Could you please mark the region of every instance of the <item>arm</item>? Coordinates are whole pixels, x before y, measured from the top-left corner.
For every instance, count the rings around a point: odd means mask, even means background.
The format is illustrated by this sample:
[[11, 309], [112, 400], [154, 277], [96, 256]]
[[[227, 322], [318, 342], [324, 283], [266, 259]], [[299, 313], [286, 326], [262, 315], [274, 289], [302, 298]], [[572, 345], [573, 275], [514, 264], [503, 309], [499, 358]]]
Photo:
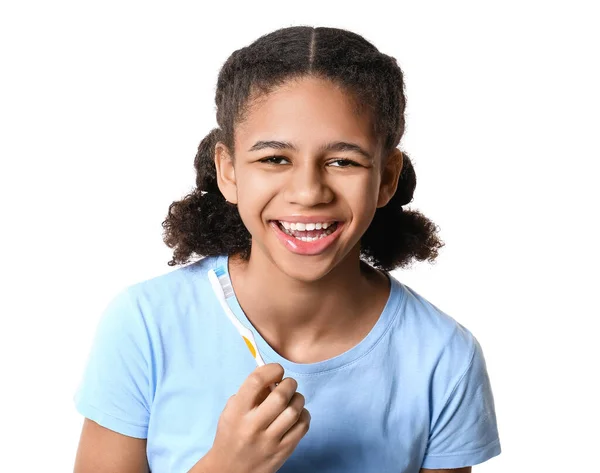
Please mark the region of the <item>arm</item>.
[[135, 438], [123, 435], [101, 426], [85, 417], [75, 462], [74, 473], [149, 473], [149, 468], [146, 455], [146, 439]]
[[74, 399], [77, 410], [84, 418], [78, 450], [76, 455], [74, 473], [149, 473], [146, 451], [147, 445], [147, 431], [154, 388], [152, 381], [152, 350], [150, 338], [146, 329], [147, 322], [136, 301], [132, 299], [128, 291], [122, 291], [108, 304], [99, 321], [85, 371]]
[[471, 473], [472, 469], [471, 465], [470, 467], [466, 467], [455, 469], [420, 469], [420, 473]]

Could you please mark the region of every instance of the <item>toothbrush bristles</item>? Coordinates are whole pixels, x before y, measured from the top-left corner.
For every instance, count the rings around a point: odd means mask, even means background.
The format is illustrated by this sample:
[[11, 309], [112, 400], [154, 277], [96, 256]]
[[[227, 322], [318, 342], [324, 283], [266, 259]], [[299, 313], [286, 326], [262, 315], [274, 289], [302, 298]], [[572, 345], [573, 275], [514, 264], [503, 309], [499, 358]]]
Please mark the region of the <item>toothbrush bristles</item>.
[[224, 293], [225, 298], [227, 298], [233, 295], [234, 294], [232, 286], [230, 281], [226, 274], [222, 276], [218, 277], [220, 283]]

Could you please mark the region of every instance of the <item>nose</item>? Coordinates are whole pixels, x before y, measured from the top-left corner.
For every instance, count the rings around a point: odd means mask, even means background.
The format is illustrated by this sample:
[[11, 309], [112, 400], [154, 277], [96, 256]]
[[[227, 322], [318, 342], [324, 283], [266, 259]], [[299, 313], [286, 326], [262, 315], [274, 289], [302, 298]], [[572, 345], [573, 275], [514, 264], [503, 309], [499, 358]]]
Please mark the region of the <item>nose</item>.
[[333, 193], [327, 182], [325, 171], [320, 165], [313, 162], [305, 163], [296, 163], [290, 173], [288, 180], [285, 185], [284, 196], [287, 202], [297, 204], [305, 207], [309, 207], [324, 203], [329, 203], [333, 198]]

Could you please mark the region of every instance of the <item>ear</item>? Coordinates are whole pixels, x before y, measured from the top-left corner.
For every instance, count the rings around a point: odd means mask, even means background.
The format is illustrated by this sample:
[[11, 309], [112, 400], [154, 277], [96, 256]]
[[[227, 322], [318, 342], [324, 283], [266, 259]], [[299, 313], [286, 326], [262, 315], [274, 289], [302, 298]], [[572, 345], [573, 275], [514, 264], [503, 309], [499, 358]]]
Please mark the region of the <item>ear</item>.
[[377, 204], [377, 208], [384, 207], [392, 198], [396, 191], [403, 164], [403, 157], [402, 153], [399, 149], [395, 148], [388, 156], [382, 173]]
[[235, 171], [233, 163], [233, 159], [226, 145], [221, 142], [217, 142], [215, 146], [214, 160], [216, 169], [217, 184], [222, 194], [227, 201], [234, 204], [237, 204], [237, 185], [235, 175]]

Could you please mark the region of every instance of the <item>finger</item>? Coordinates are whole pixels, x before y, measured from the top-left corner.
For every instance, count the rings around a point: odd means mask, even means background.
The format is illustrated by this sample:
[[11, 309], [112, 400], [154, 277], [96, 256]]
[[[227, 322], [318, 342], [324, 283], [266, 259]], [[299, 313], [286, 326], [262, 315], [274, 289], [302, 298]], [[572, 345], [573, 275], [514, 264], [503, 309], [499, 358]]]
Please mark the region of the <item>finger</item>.
[[286, 409], [295, 393], [298, 388], [298, 382], [293, 378], [285, 378], [267, 397], [256, 409], [254, 416], [256, 418], [257, 426], [261, 429], [265, 429]]
[[281, 448], [286, 449], [290, 448], [294, 449], [299, 442], [306, 434], [310, 428], [311, 416], [308, 410], [303, 409], [297, 422], [289, 429], [285, 433], [281, 439], [280, 444]]
[[269, 390], [268, 386], [274, 383], [281, 382], [284, 375], [284, 369], [279, 363], [270, 363], [257, 368], [248, 376], [239, 389], [236, 398], [237, 406], [245, 412], [252, 410], [261, 403], [264, 398], [264, 389]]
[[255, 401], [255, 407], [261, 405], [274, 389], [278, 388], [276, 387], [281, 383], [278, 382], [271, 384], [266, 388], [265, 388], [257, 394]]
[[281, 439], [287, 431], [293, 427], [296, 422], [300, 419], [300, 415], [304, 407], [304, 396], [298, 392], [295, 392], [286, 408], [273, 420], [266, 429], [267, 432], [271, 438]]

